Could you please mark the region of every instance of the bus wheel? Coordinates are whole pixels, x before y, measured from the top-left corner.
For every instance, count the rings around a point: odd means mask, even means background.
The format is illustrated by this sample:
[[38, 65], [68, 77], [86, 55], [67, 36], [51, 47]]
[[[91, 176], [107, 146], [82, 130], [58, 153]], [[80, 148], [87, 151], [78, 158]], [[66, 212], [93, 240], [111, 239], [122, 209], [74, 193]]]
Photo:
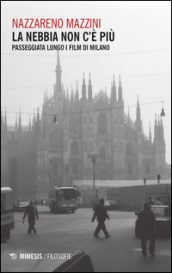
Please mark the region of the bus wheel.
[[75, 210], [72, 210], [72, 213], [75, 213]]

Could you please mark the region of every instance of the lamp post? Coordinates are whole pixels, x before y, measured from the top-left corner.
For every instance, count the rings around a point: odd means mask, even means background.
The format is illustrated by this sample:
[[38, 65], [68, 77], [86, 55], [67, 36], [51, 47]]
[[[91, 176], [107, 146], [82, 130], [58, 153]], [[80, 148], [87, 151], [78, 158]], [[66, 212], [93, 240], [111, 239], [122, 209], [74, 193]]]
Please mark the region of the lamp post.
[[[94, 155], [88, 155], [88, 158], [91, 158], [91, 160], [93, 164], [93, 190], [96, 190], [96, 189], [95, 184], [95, 168], [96, 162], [97, 160], [100, 156], [96, 154], [92, 154]], [[97, 191], [96, 192], [96, 200], [98, 200], [98, 196]]]
[[69, 183], [69, 163], [67, 163], [65, 164], [65, 168], [67, 175], [67, 187]]
[[165, 117], [166, 116], [165, 113], [163, 104], [163, 100], [162, 103], [162, 110], [160, 115], [161, 117]]
[[161, 177], [158, 173], [157, 178], [158, 184], [160, 184], [160, 181]]
[[52, 187], [52, 181], [51, 170], [47, 170], [47, 172], [49, 180], [49, 187]]

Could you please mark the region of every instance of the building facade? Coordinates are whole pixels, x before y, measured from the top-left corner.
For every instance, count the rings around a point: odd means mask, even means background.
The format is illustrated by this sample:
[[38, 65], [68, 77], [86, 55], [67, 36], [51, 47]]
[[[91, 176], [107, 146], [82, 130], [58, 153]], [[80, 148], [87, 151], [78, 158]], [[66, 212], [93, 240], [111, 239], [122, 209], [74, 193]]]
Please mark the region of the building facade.
[[78, 85], [75, 92], [71, 91], [69, 96], [68, 90], [65, 90], [61, 82], [61, 68], [59, 56], [57, 56], [56, 77], [56, 83], [54, 86], [54, 94], [49, 98], [45, 93], [41, 115], [39, 109], [27, 128], [23, 128], [21, 120], [21, 114], [19, 111], [19, 120], [13, 128], [9, 128], [7, 124], [7, 116], [3, 117], [1, 112], [1, 184], [12, 186], [17, 198], [33, 198], [42, 199], [47, 197], [48, 190], [50, 186], [59, 185], [70, 185], [73, 180], [92, 180], [93, 168], [89, 155], [93, 153], [99, 155], [96, 164], [96, 180], [122, 180], [155, 179], [159, 173], [161, 178], [165, 178], [166, 168], [165, 155], [166, 151], [162, 119], [156, 118], [154, 128], [154, 139], [152, 140], [151, 128], [148, 138], [143, 132], [140, 104], [137, 98], [136, 116], [136, 120], [132, 121], [129, 114], [125, 114], [124, 109], [124, 103], [121, 79], [120, 77], [117, 89], [114, 75], [111, 87], [111, 94], [108, 98], [106, 91], [101, 90], [93, 98], [91, 76], [89, 75], [88, 87], [83, 74], [82, 93], [79, 99]]

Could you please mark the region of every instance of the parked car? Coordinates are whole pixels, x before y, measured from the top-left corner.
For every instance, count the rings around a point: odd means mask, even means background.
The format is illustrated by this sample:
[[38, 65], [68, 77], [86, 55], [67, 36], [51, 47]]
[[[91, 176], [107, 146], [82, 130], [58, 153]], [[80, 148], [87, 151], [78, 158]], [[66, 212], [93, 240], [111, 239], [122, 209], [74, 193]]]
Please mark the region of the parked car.
[[29, 205], [29, 201], [23, 201], [19, 200], [21, 201], [15, 201], [14, 204], [14, 211], [19, 212], [20, 212], [23, 211], [21, 212], [25, 211], [26, 207]]
[[[155, 216], [156, 222], [156, 235], [159, 236], [169, 237], [168, 238], [171, 236], [171, 213], [169, 207], [170, 206], [162, 205], [151, 205], [151, 209], [153, 212]], [[140, 232], [138, 222], [138, 218], [135, 223], [135, 233], [136, 237], [140, 237]], [[138, 216], [139, 213], [137, 212], [134, 213]]]

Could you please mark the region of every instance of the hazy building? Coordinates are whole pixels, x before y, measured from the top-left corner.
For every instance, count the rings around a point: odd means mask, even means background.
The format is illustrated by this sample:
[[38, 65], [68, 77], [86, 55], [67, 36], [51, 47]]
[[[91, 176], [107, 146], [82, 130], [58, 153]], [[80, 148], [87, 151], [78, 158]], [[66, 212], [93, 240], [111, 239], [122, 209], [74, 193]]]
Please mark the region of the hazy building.
[[136, 120], [132, 121], [129, 114], [124, 114], [124, 104], [121, 77], [117, 88], [114, 75], [111, 87], [111, 96], [108, 97], [106, 91], [100, 90], [93, 98], [91, 74], [87, 85], [83, 74], [82, 91], [80, 98], [77, 85], [75, 92], [72, 89], [69, 94], [68, 90], [64, 90], [61, 80], [61, 68], [59, 56], [58, 55], [56, 70], [56, 83], [54, 86], [54, 93], [50, 99], [45, 93], [42, 109], [42, 114], [39, 113], [39, 109], [27, 128], [22, 128], [21, 115], [19, 112], [19, 120], [16, 120], [16, 125], [12, 128], [7, 127], [7, 118], [1, 116], [1, 180], [2, 184], [7, 184], [13, 188], [19, 198], [46, 198], [49, 186], [52, 185], [69, 185], [73, 180], [92, 179], [92, 164], [91, 159], [87, 157], [91, 152], [99, 154], [100, 156], [96, 164], [96, 179], [103, 180], [111, 180], [116, 179], [121, 180], [152, 179], [156, 179], [158, 174], [165, 178], [166, 169], [165, 154], [166, 152], [162, 119], [155, 117], [154, 134], [154, 140], [150, 129], [149, 137], [146, 137], [143, 132], [140, 103], [137, 97]]
[[166, 164], [166, 177], [167, 179], [171, 179], [171, 164]]

